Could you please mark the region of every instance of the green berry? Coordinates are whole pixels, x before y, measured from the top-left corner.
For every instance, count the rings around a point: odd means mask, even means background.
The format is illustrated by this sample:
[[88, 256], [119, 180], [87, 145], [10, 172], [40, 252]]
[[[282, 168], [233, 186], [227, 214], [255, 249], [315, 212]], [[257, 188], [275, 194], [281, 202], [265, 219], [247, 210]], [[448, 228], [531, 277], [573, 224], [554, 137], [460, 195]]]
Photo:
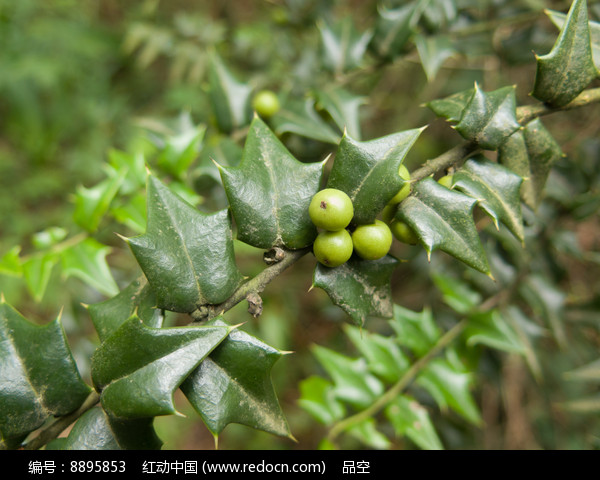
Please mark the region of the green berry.
[[375, 260], [383, 257], [389, 252], [393, 238], [389, 227], [383, 222], [376, 219], [374, 224], [361, 225], [355, 229], [352, 235], [352, 240], [355, 252], [362, 258], [368, 260]]
[[410, 193], [411, 188], [410, 185], [410, 173], [407, 168], [403, 164], [399, 168], [398, 172], [400, 176], [405, 182], [402, 187], [398, 192], [388, 203], [394, 205], [399, 203], [405, 199]]
[[439, 184], [444, 186], [449, 189], [453, 188], [452, 187], [453, 177], [452, 175], [446, 175], [437, 180]]
[[343, 229], [349, 224], [353, 217], [354, 213], [353, 205], [351, 200], [346, 193], [340, 190], [329, 188], [320, 191], [314, 195], [309, 206], [309, 215], [314, 225], [320, 228], [331, 231], [338, 231]]
[[392, 204], [387, 204], [383, 209], [381, 213], [381, 218], [383, 222], [389, 225], [392, 222], [395, 215], [397, 211], [397, 206]]
[[269, 118], [275, 114], [280, 110], [280, 103], [278, 98], [276, 94], [269, 90], [262, 90], [255, 95], [252, 102], [253, 108], [261, 118]]
[[418, 243], [418, 239], [413, 229], [410, 226], [403, 222], [398, 220], [393, 220], [390, 225], [390, 229], [395, 238], [401, 242], [413, 245]]
[[329, 267], [336, 267], [343, 264], [351, 257], [353, 250], [353, 245], [352, 238], [347, 230], [343, 229], [335, 232], [329, 231], [320, 232], [317, 237], [313, 245], [313, 252], [318, 261], [322, 264]]

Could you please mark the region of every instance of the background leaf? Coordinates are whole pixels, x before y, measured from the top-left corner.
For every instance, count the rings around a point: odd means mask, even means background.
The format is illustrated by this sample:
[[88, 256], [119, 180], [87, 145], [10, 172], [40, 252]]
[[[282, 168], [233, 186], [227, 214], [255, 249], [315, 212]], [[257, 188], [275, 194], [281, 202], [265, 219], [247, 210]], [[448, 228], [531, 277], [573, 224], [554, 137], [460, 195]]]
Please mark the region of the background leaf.
[[442, 450], [443, 446], [439, 438], [431, 420], [428, 411], [413, 398], [405, 395], [399, 395], [386, 407], [385, 412], [386, 416], [390, 421], [398, 435], [407, 437], [418, 446], [423, 449], [430, 450]]
[[314, 106], [315, 102], [314, 99], [308, 98], [302, 101], [298, 101], [288, 100], [280, 111], [272, 117], [271, 122], [277, 134], [292, 133], [311, 139], [323, 142], [337, 145], [341, 137], [328, 123], [323, 120], [315, 110]]

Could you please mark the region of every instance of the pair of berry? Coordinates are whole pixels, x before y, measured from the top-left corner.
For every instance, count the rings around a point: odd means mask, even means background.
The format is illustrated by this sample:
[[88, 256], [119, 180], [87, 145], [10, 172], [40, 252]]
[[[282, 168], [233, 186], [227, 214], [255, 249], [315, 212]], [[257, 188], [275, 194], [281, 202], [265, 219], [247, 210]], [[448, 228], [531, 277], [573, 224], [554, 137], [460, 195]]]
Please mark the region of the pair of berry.
[[392, 234], [389, 228], [385, 223], [378, 220], [371, 224], [357, 226], [351, 233], [346, 229], [354, 215], [354, 208], [351, 200], [345, 192], [331, 188], [327, 188], [318, 192], [312, 199], [309, 208], [309, 215], [315, 226], [324, 230], [319, 233], [313, 245], [313, 252], [318, 261], [327, 267], [335, 267], [343, 264], [356, 252], [359, 257], [369, 260], [373, 260], [386, 256], [392, 244]]

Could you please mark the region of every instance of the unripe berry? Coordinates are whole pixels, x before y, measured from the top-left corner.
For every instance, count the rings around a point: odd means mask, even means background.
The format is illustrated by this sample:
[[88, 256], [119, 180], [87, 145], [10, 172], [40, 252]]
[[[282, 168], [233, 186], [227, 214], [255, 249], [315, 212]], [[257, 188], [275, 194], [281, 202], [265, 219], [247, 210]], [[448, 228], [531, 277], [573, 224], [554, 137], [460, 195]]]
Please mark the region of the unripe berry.
[[331, 231], [338, 231], [343, 229], [349, 224], [353, 217], [354, 213], [352, 202], [346, 193], [340, 190], [329, 188], [320, 191], [314, 195], [309, 206], [309, 215], [314, 225], [320, 228]]
[[318, 261], [322, 264], [329, 267], [336, 267], [343, 264], [351, 257], [353, 250], [353, 244], [352, 239], [347, 230], [343, 229], [335, 232], [328, 231], [320, 232], [317, 237], [313, 245], [313, 252]]
[[401, 189], [398, 192], [388, 203], [391, 204], [397, 204], [404, 200], [410, 193], [411, 188], [410, 185], [410, 173], [407, 168], [403, 165], [401, 165], [398, 171], [399, 175], [405, 182]]
[[418, 243], [418, 238], [412, 228], [404, 222], [397, 220], [393, 220], [390, 225], [390, 229], [395, 238], [401, 242], [414, 245]]
[[375, 260], [383, 257], [389, 252], [393, 239], [392, 234], [388, 226], [383, 222], [376, 219], [374, 224], [361, 225], [356, 228], [352, 234], [352, 240], [355, 252], [362, 258], [368, 260]]

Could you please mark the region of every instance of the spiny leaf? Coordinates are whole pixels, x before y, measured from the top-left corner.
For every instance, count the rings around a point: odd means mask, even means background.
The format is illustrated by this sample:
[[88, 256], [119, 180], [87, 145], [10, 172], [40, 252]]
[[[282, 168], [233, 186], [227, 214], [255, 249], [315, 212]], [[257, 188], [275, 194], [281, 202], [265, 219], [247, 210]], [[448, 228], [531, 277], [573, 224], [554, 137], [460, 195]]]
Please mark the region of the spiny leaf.
[[539, 119], [535, 119], [527, 124], [524, 129], [511, 135], [507, 141], [500, 148], [498, 158], [500, 163], [504, 165], [524, 179], [520, 192], [523, 202], [535, 211], [542, 198], [544, 187], [552, 166], [563, 155], [560, 147], [554, 138], [543, 125]]
[[429, 255], [436, 249], [442, 250], [481, 272], [490, 275], [489, 265], [471, 214], [477, 200], [462, 194], [448, 189], [440, 185], [430, 177], [422, 180], [413, 186], [413, 194], [401, 203], [397, 213], [396, 218], [406, 223], [413, 229]]
[[65, 334], [59, 319], [42, 326], [35, 325], [27, 320], [11, 306], [3, 301], [0, 304], [0, 434], [5, 439], [20, 437], [34, 430], [43, 424], [49, 415], [66, 415], [80, 406], [90, 392], [90, 388], [82, 381], [68, 346]]
[[145, 324], [151, 327], [161, 328], [164, 317], [160, 309], [156, 308], [156, 298], [144, 275], [135, 280], [117, 295], [112, 298], [102, 302], [94, 304], [88, 306], [89, 313], [95, 328], [98, 333], [101, 342], [105, 340], [135, 313], [136, 313]]
[[320, 422], [326, 425], [330, 425], [339, 420], [345, 415], [345, 409], [343, 403], [336, 398], [334, 386], [330, 381], [318, 376], [311, 376], [306, 379], [301, 381], [299, 385], [300, 391], [300, 398], [298, 401], [299, 406], [308, 412]]
[[457, 53], [448, 36], [442, 35], [428, 36], [420, 35], [415, 36], [415, 43], [424, 70], [429, 82], [433, 80], [444, 63], [447, 59], [453, 56]]
[[63, 275], [66, 278], [73, 276], [78, 278], [103, 293], [110, 296], [118, 294], [119, 289], [113, 278], [105, 258], [111, 250], [111, 248], [101, 244], [92, 238], [86, 238], [86, 239], [66, 249], [61, 252], [62, 269]]
[[441, 335], [441, 331], [433, 318], [431, 310], [426, 308], [420, 312], [416, 312], [405, 308], [399, 305], [394, 305], [394, 316], [390, 323], [399, 344], [407, 347], [419, 356], [423, 356], [434, 346]]
[[445, 303], [457, 312], [464, 315], [470, 313], [477, 306], [481, 303], [482, 299], [480, 294], [476, 291], [470, 288], [468, 285], [456, 278], [442, 274], [438, 272], [433, 274], [432, 278], [436, 286], [441, 292]]
[[369, 447], [375, 449], [384, 450], [390, 448], [391, 443], [387, 436], [377, 430], [375, 419], [371, 418], [368, 418], [353, 425], [346, 430], [347, 434]]
[[537, 56], [537, 68], [532, 96], [554, 107], [560, 107], [569, 103], [584, 90], [591, 81], [599, 74], [595, 65], [592, 52], [586, 0], [574, 0], [558, 38], [550, 53], [542, 56]]
[[427, 409], [418, 403], [414, 398], [404, 395], [399, 395], [385, 408], [385, 414], [391, 423], [398, 435], [407, 437], [418, 446], [423, 449], [430, 450], [442, 450], [443, 446], [439, 438], [431, 420]]
[[363, 325], [367, 317], [372, 315], [387, 318], [392, 317], [393, 309], [390, 280], [392, 274], [398, 263], [397, 259], [389, 255], [377, 260], [364, 260], [354, 257], [340, 267], [330, 268], [317, 263], [313, 277], [313, 286], [321, 288], [326, 292], [334, 303], [345, 311], [356, 325]]
[[315, 93], [317, 101], [331, 116], [341, 131], [347, 131], [350, 136], [355, 139], [360, 140], [361, 134], [359, 111], [360, 106], [366, 103], [366, 98], [362, 96], [357, 96], [344, 89], [337, 87], [319, 90]]
[[50, 279], [52, 271], [60, 259], [58, 255], [52, 251], [36, 253], [22, 262], [23, 273], [28, 290], [34, 298], [36, 302], [40, 302], [43, 298]]
[[378, 8], [378, 16], [372, 43], [375, 50], [381, 57], [390, 59], [400, 54], [413, 33], [425, 6], [426, 2], [418, 1], [414, 1], [397, 9]]
[[147, 191], [148, 217], [148, 226], [144, 235], [126, 239], [149, 282], [157, 298], [159, 308], [181, 312], [191, 312], [201, 305], [220, 303], [230, 296], [240, 283], [242, 277], [235, 263], [231, 223], [227, 210], [208, 215], [200, 212], [171, 191], [168, 187], [152, 176], [149, 176]]
[[338, 74], [354, 68], [360, 66], [372, 35], [371, 31], [359, 32], [355, 26], [352, 17], [349, 16], [342, 19], [333, 25], [328, 25], [322, 21], [318, 25], [321, 36], [323, 51], [324, 65], [330, 70]]
[[462, 113], [459, 123], [454, 128], [466, 139], [474, 142], [484, 149], [495, 150], [513, 133], [519, 129], [520, 125], [516, 118], [516, 99], [514, 86], [504, 87], [488, 93], [482, 91], [476, 83], [473, 94]]
[[60, 446], [60, 450], [159, 450], [163, 443], [157, 436], [153, 426], [153, 418], [127, 419], [118, 419], [110, 416], [99, 407], [94, 407], [81, 416], [74, 425], [65, 440]]
[[[182, 384], [181, 389], [214, 436], [218, 436], [229, 423], [237, 423], [278, 435], [292, 438], [290, 431], [276, 396], [270, 377], [271, 370], [275, 362], [285, 353], [270, 346], [242, 331], [234, 330], [200, 365]], [[211, 324], [218, 326], [227, 326], [222, 320]]]
[[463, 111], [474, 94], [474, 89], [472, 88], [451, 95], [445, 98], [432, 100], [425, 105], [432, 110], [437, 116], [445, 118], [451, 122], [456, 122], [460, 121]]
[[92, 357], [92, 378], [95, 386], [101, 393], [102, 405], [106, 412], [116, 417], [139, 418], [177, 413], [173, 402], [173, 392], [213, 349], [227, 337], [232, 328], [220, 326], [197, 326], [162, 328], [158, 329], [146, 326], [138, 317], [134, 315], [101, 344]]
[[189, 167], [198, 155], [201, 143], [203, 139], [206, 127], [202, 125], [195, 126], [190, 117], [189, 113], [182, 115], [179, 121], [179, 127], [177, 132], [173, 135], [166, 138], [165, 144], [158, 157], [157, 162], [160, 168], [177, 178], [182, 178]]
[[422, 128], [404, 131], [364, 142], [360, 142], [353, 139], [346, 133], [339, 144], [332, 169], [328, 180], [327, 187], [344, 191], [350, 198], [355, 206], [353, 223], [366, 224], [372, 223], [380, 212], [402, 187], [405, 182], [397, 172], [408, 152], [423, 130]]
[[293, 133], [311, 139], [336, 145], [338, 144], [341, 136], [328, 123], [323, 120], [315, 110], [314, 105], [315, 103], [313, 99], [308, 98], [303, 101], [288, 101], [280, 111], [272, 117], [271, 122], [274, 127], [275, 132], [279, 135], [286, 133]]
[[524, 243], [523, 222], [519, 195], [522, 179], [519, 175], [504, 167], [482, 157], [475, 159], [469, 159], [458, 171], [453, 174], [453, 187], [478, 200], [478, 204], [493, 220], [497, 229], [499, 221], [505, 224], [508, 228], [520, 241]]
[[264, 122], [256, 116], [250, 127], [241, 162], [238, 167], [220, 167], [221, 176], [238, 230], [237, 239], [256, 247], [268, 249], [274, 246], [284, 246], [294, 250], [311, 244], [316, 236], [316, 230], [308, 214], [308, 206], [313, 196], [319, 190], [323, 169], [323, 162], [306, 164], [295, 159]]
[[487, 312], [471, 314], [468, 319], [468, 323], [463, 333], [464, 338], [469, 346], [480, 344], [504, 351], [523, 354], [525, 351], [525, 347], [519, 338], [517, 334], [496, 309]]

